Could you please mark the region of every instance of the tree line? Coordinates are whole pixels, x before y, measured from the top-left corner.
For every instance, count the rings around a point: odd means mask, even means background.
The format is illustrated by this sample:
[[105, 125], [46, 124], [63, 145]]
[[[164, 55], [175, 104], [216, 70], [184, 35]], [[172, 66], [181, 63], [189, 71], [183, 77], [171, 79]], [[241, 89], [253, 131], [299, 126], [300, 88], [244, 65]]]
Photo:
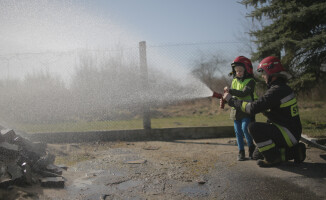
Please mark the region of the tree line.
[[312, 1], [306, 0], [291, 0], [287, 1], [279, 0], [243, 0], [239, 2], [252, 10], [246, 17], [252, 19], [252, 23], [256, 23], [255, 29], [249, 31], [250, 37], [251, 35], [256, 46], [255, 50], [252, 54], [252, 61], [259, 61], [268, 56], [276, 56], [280, 58], [284, 67], [295, 77], [291, 80], [290, 84], [296, 92], [305, 93], [309, 93], [314, 88], [324, 88], [325, 84], [326, 74], [322, 67], [326, 62], [326, 1], [322, 0], [316, 0]]
[[[325, 98], [326, 80], [326, 1], [322, 0], [311, 1], [307, 0], [291, 0], [287, 1], [279, 0], [243, 0], [239, 2], [251, 10], [246, 16], [251, 22], [251, 28], [248, 32], [249, 38], [247, 42], [249, 44], [248, 49], [251, 55], [249, 58], [254, 62], [258, 63], [267, 56], [275, 56], [280, 58], [283, 65], [293, 77], [288, 83], [298, 95], [316, 100]], [[212, 88], [222, 84], [226, 85], [231, 82], [227, 76], [216, 76], [216, 74], [220, 74], [221, 70], [217, 65], [222, 63], [230, 66], [231, 60], [227, 61], [213, 55], [210, 59], [198, 61], [192, 70], [194, 75], [207, 85]], [[258, 83], [258, 90], [262, 92], [265, 88], [259, 74], [254, 74]]]

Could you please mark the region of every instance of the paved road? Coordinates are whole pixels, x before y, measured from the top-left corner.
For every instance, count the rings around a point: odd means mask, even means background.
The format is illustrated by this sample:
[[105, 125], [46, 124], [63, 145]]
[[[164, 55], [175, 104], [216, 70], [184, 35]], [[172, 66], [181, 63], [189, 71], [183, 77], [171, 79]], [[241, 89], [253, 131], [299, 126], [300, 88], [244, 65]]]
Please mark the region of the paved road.
[[[166, 199], [276, 199], [326, 199], [326, 152], [315, 148], [307, 148], [307, 158], [305, 163], [296, 166], [292, 161], [273, 168], [259, 168], [255, 161], [249, 160], [240, 162], [236, 160], [238, 150], [234, 144], [235, 138], [224, 138], [220, 139], [189, 140], [162, 142], [121, 142], [71, 146], [65, 153], [70, 153], [70, 157], [86, 153], [91, 155], [88, 160], [76, 163], [63, 175], [67, 178], [65, 189], [56, 190], [52, 189], [42, 189], [34, 190], [40, 194], [40, 198], [49, 199]], [[56, 148], [65, 149], [61, 146]]]
[[285, 163], [275, 168], [259, 168], [254, 161], [249, 161], [232, 165], [230, 154], [224, 158], [226, 162], [218, 162], [215, 169], [210, 174], [210, 181], [209, 186], [214, 193], [216, 199], [262, 199], [266, 200], [285, 199], [326, 199], [326, 160], [316, 155], [321, 155], [326, 156], [326, 153], [313, 149], [309, 149], [307, 162], [299, 165], [296, 165], [292, 162]]

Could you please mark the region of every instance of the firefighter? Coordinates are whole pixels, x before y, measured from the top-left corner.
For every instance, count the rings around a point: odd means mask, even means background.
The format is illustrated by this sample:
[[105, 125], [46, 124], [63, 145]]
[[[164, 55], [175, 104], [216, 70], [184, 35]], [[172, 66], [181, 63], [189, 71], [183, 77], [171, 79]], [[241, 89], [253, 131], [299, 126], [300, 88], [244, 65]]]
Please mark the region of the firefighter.
[[267, 85], [268, 89], [263, 96], [252, 102], [248, 102], [233, 98], [232, 95], [227, 92], [223, 95], [223, 99], [228, 102], [229, 105], [249, 114], [263, 113], [267, 118], [267, 123], [259, 122], [251, 122], [248, 127], [249, 132], [254, 140], [261, 154], [263, 155], [264, 159], [257, 160], [257, 164], [261, 167], [271, 167], [286, 161], [294, 159], [295, 162], [300, 163], [304, 161], [306, 154], [306, 149], [304, 144], [299, 142], [302, 130], [297, 102], [294, 92], [286, 83], [291, 76], [284, 69], [279, 59], [273, 56], [270, 56], [263, 59], [260, 63], [257, 70], [261, 74]]

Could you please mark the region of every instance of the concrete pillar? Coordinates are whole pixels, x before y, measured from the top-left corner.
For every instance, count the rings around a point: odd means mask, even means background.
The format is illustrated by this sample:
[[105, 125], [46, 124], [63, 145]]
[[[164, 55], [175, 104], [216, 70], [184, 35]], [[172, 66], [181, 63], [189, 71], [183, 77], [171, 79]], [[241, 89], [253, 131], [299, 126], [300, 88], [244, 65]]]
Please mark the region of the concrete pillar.
[[146, 49], [146, 43], [145, 41], [141, 41], [139, 44], [140, 64], [140, 75], [142, 83], [143, 91], [142, 95], [146, 95], [144, 99], [145, 99], [143, 103], [143, 128], [146, 130], [151, 129], [150, 111], [150, 107], [148, 95], [149, 95], [148, 76], [147, 64]]

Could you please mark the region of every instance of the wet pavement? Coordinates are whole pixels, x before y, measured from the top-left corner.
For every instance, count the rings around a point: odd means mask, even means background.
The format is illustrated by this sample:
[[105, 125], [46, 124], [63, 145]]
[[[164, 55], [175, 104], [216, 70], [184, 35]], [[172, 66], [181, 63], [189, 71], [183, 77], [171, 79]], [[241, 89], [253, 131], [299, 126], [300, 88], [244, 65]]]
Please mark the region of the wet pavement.
[[[66, 178], [65, 189], [30, 188], [30, 190], [38, 193], [40, 199], [88, 199], [92, 200], [107, 199], [326, 199], [326, 152], [315, 148], [307, 148], [307, 160], [301, 164], [296, 164], [289, 162], [273, 168], [259, 168], [254, 160], [237, 161], [237, 147], [234, 143], [235, 138], [223, 138], [219, 139], [187, 140], [175, 141], [127, 142], [119, 142], [84, 144], [79, 144], [66, 149], [64, 153], [74, 156], [78, 154], [89, 154], [89, 159], [75, 163], [62, 175]], [[62, 145], [54, 148], [62, 149]]]

